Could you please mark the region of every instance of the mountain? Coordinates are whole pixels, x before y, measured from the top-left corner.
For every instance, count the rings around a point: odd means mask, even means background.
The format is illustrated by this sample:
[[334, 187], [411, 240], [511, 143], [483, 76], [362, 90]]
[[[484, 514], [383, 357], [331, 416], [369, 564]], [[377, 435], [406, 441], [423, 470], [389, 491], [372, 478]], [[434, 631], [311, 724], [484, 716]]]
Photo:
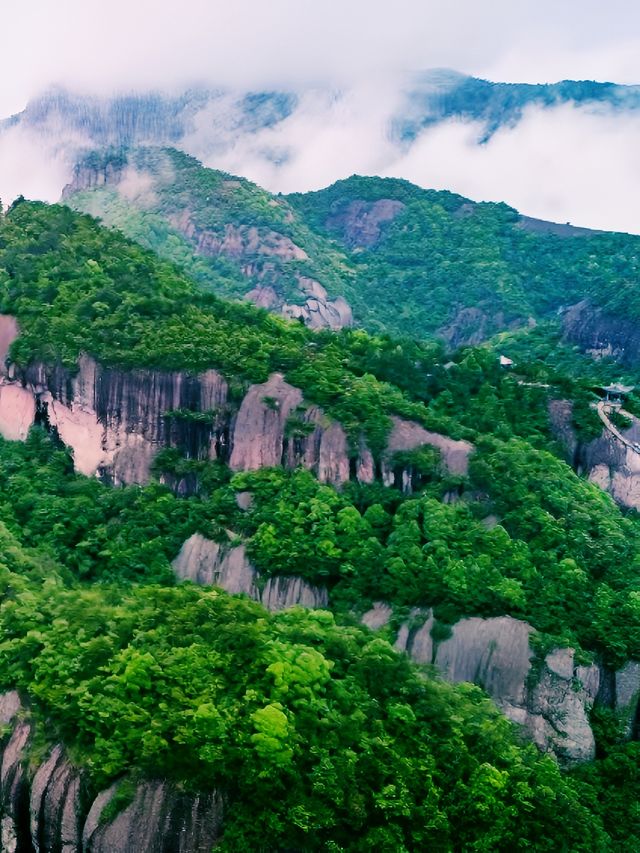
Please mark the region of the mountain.
[[[401, 341], [353, 329], [315, 331], [246, 303], [226, 300], [120, 233], [66, 207], [18, 200], [0, 220], [0, 510], [2, 522], [0, 675], [3, 765], [0, 796], [5, 844], [107, 851], [157, 849], [160, 840], [188, 853], [205, 845], [221, 849], [461, 849], [618, 850], [637, 843], [640, 616], [637, 599], [640, 522], [561, 458], [573, 441], [572, 462], [597, 464], [597, 442], [613, 434], [591, 407], [594, 387], [610, 383], [621, 368], [607, 359], [595, 363], [564, 343], [554, 327], [525, 328], [446, 357], [441, 344]], [[377, 237], [378, 222], [346, 232], [342, 209], [328, 226], [321, 205], [295, 199], [275, 211], [260, 190], [217, 174], [202, 179], [199, 165], [186, 161], [187, 176], [217, 193], [264, 205], [266, 222], [285, 227], [290, 210], [300, 234], [318, 215], [351, 252]], [[423, 191], [401, 185], [404, 203]], [[498, 357], [507, 349], [515, 362], [508, 370]], [[577, 244], [590, 236], [552, 237]]]
[[[296, 115], [309, 99], [316, 99], [316, 109], [327, 103], [347, 101], [351, 89], [308, 89], [256, 92], [194, 87], [174, 96], [153, 92], [105, 97], [81, 95], [57, 87], [28, 102], [24, 111], [0, 121], [0, 132], [19, 126], [43, 135], [62, 131], [81, 139], [90, 147], [131, 147], [143, 145], [171, 145], [200, 156], [209, 156], [239, 142], [242, 138], [279, 125]], [[387, 117], [387, 131], [400, 142], [409, 143], [427, 126], [449, 119], [481, 122], [485, 140], [502, 126], [517, 123], [528, 106], [546, 107], [568, 104], [604, 107], [621, 112], [634, 112], [640, 109], [640, 87], [591, 81], [564, 81], [553, 84], [526, 84], [493, 82], [438, 68], [395, 80], [398, 99]], [[275, 152], [265, 152], [265, 156], [278, 160]]]
[[261, 306], [304, 321], [313, 328], [351, 326], [351, 312], [342, 294], [351, 269], [343, 252], [337, 251], [328, 240], [311, 230], [284, 198], [278, 197], [241, 178], [202, 168], [198, 161], [174, 149], [143, 148], [128, 152], [92, 152], [77, 165], [72, 182], [65, 188], [64, 197], [69, 204], [97, 216], [171, 260], [179, 263], [206, 287], [222, 295], [247, 298]]
[[[640, 238], [630, 235], [599, 232], [527, 218], [505, 204], [477, 203], [452, 193], [424, 190], [405, 181], [355, 176], [318, 192], [285, 196], [269, 194], [247, 180], [202, 167], [196, 160], [172, 149], [146, 148], [92, 153], [81, 160], [64, 194], [67, 204], [96, 216], [179, 265], [206, 288], [225, 296], [242, 297], [315, 327], [339, 328], [353, 324], [375, 333], [420, 339], [440, 338], [451, 348], [480, 342], [497, 333], [556, 319], [573, 305], [586, 305], [579, 323], [570, 321], [574, 314], [566, 313], [567, 336], [581, 344], [593, 338], [588, 319], [601, 315], [610, 319], [600, 323], [600, 344], [587, 344], [604, 352], [611, 342], [619, 352], [624, 343], [612, 341], [623, 316], [632, 323], [640, 313], [636, 287]], [[632, 365], [636, 350], [627, 342], [624, 359]]]
[[566, 104], [609, 109], [615, 112], [636, 112], [640, 107], [640, 86], [615, 84], [604, 82], [567, 80], [552, 84], [526, 84], [493, 82], [449, 71], [431, 71], [418, 76], [408, 88], [406, 100], [402, 114], [394, 118], [394, 129], [404, 141], [412, 140], [426, 127], [447, 119], [454, 119], [478, 122], [484, 127], [481, 141], [486, 141], [501, 127], [517, 124], [526, 109], [532, 107], [546, 108]]
[[[541, 118], [543, 135], [558, 132], [558, 150], [564, 159], [567, 125], [557, 108], [566, 108], [577, 122], [596, 121], [598, 127], [587, 125], [595, 140], [605, 123], [628, 121], [638, 115], [639, 87], [583, 81], [536, 85], [495, 83], [450, 72], [430, 71], [384, 82], [372, 81], [339, 89], [322, 87], [277, 91], [234, 91], [211, 88], [194, 88], [175, 94], [152, 92], [105, 97], [78, 94], [57, 88], [33, 99], [22, 112], [0, 121], [3, 169], [0, 173], [0, 194], [9, 202], [21, 192], [55, 202], [79, 155], [88, 150], [107, 147], [171, 146], [197, 158], [209, 166], [246, 175], [273, 190], [294, 191], [320, 187], [352, 172], [397, 175], [427, 185], [454, 188], [486, 198], [500, 199], [518, 190], [522, 176], [516, 173], [510, 184], [480, 180], [475, 177], [496, 133], [522, 127], [524, 135], [505, 136], [501, 159], [519, 161], [519, 149], [529, 136], [531, 115]], [[532, 191], [538, 216], [550, 199]], [[572, 208], [568, 188], [560, 197], [560, 210]], [[550, 177], [548, 168], [536, 175], [540, 187]], [[462, 168], [450, 169], [449, 157], [462, 158]], [[445, 136], [433, 136], [435, 148], [423, 146], [439, 128]], [[468, 128], [464, 139], [458, 137], [460, 128]], [[521, 195], [509, 196], [515, 203]]]

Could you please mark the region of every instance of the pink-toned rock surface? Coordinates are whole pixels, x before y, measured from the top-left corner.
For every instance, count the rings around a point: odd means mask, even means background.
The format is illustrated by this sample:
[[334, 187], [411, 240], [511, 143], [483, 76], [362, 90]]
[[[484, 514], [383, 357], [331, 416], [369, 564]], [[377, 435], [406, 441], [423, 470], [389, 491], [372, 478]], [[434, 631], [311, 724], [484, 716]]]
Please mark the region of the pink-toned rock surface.
[[[419, 424], [392, 416], [392, 428], [388, 441], [386, 454], [387, 460], [396, 452], [412, 450], [424, 445], [432, 446], [439, 450], [444, 464], [451, 474], [467, 475], [469, 457], [473, 449], [473, 445], [467, 441], [455, 440], [441, 434], [428, 431]], [[388, 462], [383, 468], [383, 477], [389, 478], [389, 467]]]
[[10, 315], [0, 315], [0, 374], [5, 374], [6, 362], [9, 349], [14, 340], [16, 340], [19, 334], [19, 329], [16, 319]]
[[34, 395], [28, 390], [16, 384], [7, 384], [0, 379], [0, 434], [4, 438], [10, 440], [25, 440], [29, 430], [35, 419], [36, 407]]
[[284, 439], [287, 420], [294, 409], [302, 403], [302, 392], [285, 381], [281, 374], [273, 374], [266, 383], [251, 386], [243, 400], [238, 413], [233, 434], [233, 447], [230, 459], [230, 467], [234, 470], [252, 470], [280, 465], [283, 461]]

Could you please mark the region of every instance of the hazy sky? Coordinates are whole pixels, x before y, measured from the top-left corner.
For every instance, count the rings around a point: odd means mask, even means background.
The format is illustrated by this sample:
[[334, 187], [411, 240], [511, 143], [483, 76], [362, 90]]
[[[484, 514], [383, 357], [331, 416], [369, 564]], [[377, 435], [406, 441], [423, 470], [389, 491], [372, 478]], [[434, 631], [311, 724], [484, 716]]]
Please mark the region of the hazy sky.
[[[209, 155], [211, 133], [188, 140], [185, 148], [208, 164], [244, 175], [275, 191], [315, 189], [354, 172], [405, 177], [423, 186], [450, 189], [479, 200], [505, 200], [530, 216], [640, 233], [639, 115], [565, 105], [550, 109], [530, 108], [515, 127], [504, 127], [485, 145], [477, 145], [484, 128], [455, 120], [424, 131], [409, 151], [394, 149], [385, 130], [400, 97], [399, 74], [443, 66], [497, 81], [548, 82], [563, 79], [591, 79], [640, 84], [640, 2], [629, 0], [331, 0], [13, 0], [0, 0], [0, 118], [22, 109], [29, 98], [58, 83], [80, 93], [101, 94], [150, 89], [178, 90], [194, 83], [263, 90], [273, 87], [306, 91], [298, 110], [284, 122], [255, 134], [235, 135], [223, 154]], [[55, 201], [68, 178], [73, 140], [52, 126], [40, 139], [18, 127], [0, 136], [0, 198], [9, 201], [19, 193]], [[278, 169], [263, 153], [272, 148], [287, 150], [287, 161]], [[347, 93], [339, 102], [325, 101], [328, 86], [341, 86]]]
[[497, 79], [538, 82], [566, 78], [611, 79], [620, 82], [640, 82], [640, 4], [627, 0], [409, 0], [167, 0], [0, 0], [0, 39], [2, 62], [0, 81], [0, 116], [21, 109], [28, 97], [57, 82], [79, 89], [103, 90], [176, 86], [200, 80], [261, 87], [367, 76], [430, 67], [448, 67]]

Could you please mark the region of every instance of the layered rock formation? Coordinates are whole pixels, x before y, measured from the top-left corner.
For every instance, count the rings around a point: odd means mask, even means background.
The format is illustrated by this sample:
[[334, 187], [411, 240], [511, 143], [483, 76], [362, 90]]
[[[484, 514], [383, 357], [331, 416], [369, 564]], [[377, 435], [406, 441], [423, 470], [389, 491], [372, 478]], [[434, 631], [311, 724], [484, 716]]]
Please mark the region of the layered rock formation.
[[[33, 365], [21, 372], [5, 364], [9, 346], [19, 333], [13, 317], [0, 316], [0, 434], [9, 439], [23, 439], [34, 422], [45, 425], [73, 450], [76, 469], [87, 475], [97, 475], [114, 484], [146, 483], [150, 477], [153, 460], [160, 448], [178, 448], [190, 459], [219, 459], [238, 472], [269, 466], [304, 467], [314, 472], [321, 481], [339, 486], [354, 476], [361, 482], [372, 482], [376, 474], [373, 457], [363, 441], [357, 458], [352, 458], [344, 428], [315, 406], [305, 406], [301, 391], [285, 381], [281, 374], [273, 374], [266, 382], [249, 387], [239, 406], [230, 398], [227, 381], [215, 369], [198, 374], [144, 370], [123, 371], [105, 368], [86, 356], [81, 357], [76, 374], [55, 366]], [[386, 482], [402, 481], [402, 471], [392, 462], [393, 453], [427, 444], [438, 448], [450, 472], [464, 474], [472, 446], [425, 430], [417, 424], [396, 418], [380, 472]], [[171, 483], [179, 493], [193, 491], [193, 482]]]
[[187, 539], [173, 563], [173, 567], [177, 577], [182, 580], [190, 580], [198, 584], [218, 586], [231, 594], [244, 593], [270, 610], [274, 611], [297, 605], [315, 608], [327, 607], [328, 601], [327, 590], [309, 584], [297, 577], [273, 577], [260, 584], [258, 573], [248, 558], [244, 545], [234, 540], [232, 532], [228, 542], [216, 543], [196, 533]]
[[[408, 622], [402, 624], [396, 634], [395, 645], [417, 662], [435, 665], [446, 680], [453, 682], [472, 682], [485, 690], [509, 719], [521, 725], [541, 749], [555, 753], [564, 763], [572, 764], [594, 759], [595, 741], [589, 721], [589, 713], [596, 700], [615, 708], [627, 717], [629, 736], [635, 727], [640, 692], [640, 664], [632, 662], [616, 674], [596, 665], [584, 666], [576, 663], [574, 649], [557, 647], [540, 660], [535, 655], [530, 642], [535, 630], [525, 622], [506, 616], [485, 619], [474, 617], [461, 620], [452, 627], [450, 636], [437, 641], [442, 632], [434, 632], [433, 612], [415, 610]], [[379, 602], [363, 616], [363, 622], [372, 629], [384, 628], [391, 616], [391, 608]]]
[[[171, 191], [170, 214], [159, 201], [159, 195], [175, 184], [178, 175], [169, 155], [155, 152], [146, 160], [144, 151], [106, 156], [101, 164], [90, 158], [75, 167], [73, 180], [64, 188], [63, 198], [73, 205], [75, 194], [103, 188], [117, 192], [124, 203], [138, 210], [151, 211], [164, 218], [174, 233], [184, 239], [196, 256], [207, 259], [225, 258], [249, 281], [245, 297], [261, 307], [294, 319], [299, 319], [312, 328], [328, 328], [336, 330], [353, 325], [351, 307], [342, 296], [331, 299], [322, 283], [302, 271], [312, 262], [307, 252], [286, 234], [265, 225], [246, 224], [247, 209], [242, 207], [249, 202], [243, 195], [251, 185], [240, 179], [222, 180], [223, 193], [213, 202], [222, 221], [212, 224], [207, 216], [198, 216], [197, 211], [203, 201], [192, 183]], [[268, 205], [286, 210], [285, 223], [291, 223], [293, 214], [284, 201], [271, 198]], [[264, 203], [266, 194], [256, 188], [260, 203]], [[126, 232], [126, 222], [114, 222], [120, 225]], [[298, 286], [292, 294], [291, 283]]]
[[572, 403], [566, 400], [552, 400], [549, 405], [550, 422], [554, 435], [564, 450], [567, 461], [580, 473], [584, 472], [592, 482], [610, 494], [617, 503], [628, 508], [640, 509], [640, 421], [628, 412], [621, 413], [632, 422], [629, 427], [621, 429], [613, 425], [601, 404], [598, 409], [604, 428], [599, 437], [585, 444], [579, 441], [572, 424]]
[[38, 766], [32, 767], [30, 752], [33, 734], [33, 727], [16, 691], [0, 695], [0, 726], [8, 732], [0, 741], [1, 760], [0, 787], [1, 849], [4, 853], [143, 853], [209, 853], [220, 838], [224, 804], [219, 793], [188, 794], [161, 780], [148, 780], [135, 785], [128, 783], [132, 794], [118, 807], [114, 805], [121, 781], [92, 797], [85, 776], [70, 761], [61, 745], [56, 745]]
[[637, 321], [618, 315], [609, 314], [594, 306], [586, 299], [566, 310], [563, 319], [563, 328], [566, 339], [576, 344], [584, 351], [597, 358], [608, 357], [614, 358], [624, 365], [633, 366], [640, 362], [640, 328]]

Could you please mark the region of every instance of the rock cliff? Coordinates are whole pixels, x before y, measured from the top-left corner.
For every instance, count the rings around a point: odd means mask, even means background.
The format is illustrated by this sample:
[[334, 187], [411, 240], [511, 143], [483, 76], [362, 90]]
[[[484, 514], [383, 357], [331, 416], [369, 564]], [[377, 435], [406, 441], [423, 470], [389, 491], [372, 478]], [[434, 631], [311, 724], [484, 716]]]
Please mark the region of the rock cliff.
[[317, 608], [327, 607], [328, 594], [326, 589], [315, 587], [296, 577], [273, 577], [260, 584], [258, 573], [249, 560], [243, 544], [236, 542], [231, 533], [229, 541], [222, 543], [213, 542], [197, 533], [186, 540], [173, 563], [173, 567], [177, 577], [182, 580], [190, 580], [198, 584], [218, 586], [230, 594], [243, 593], [260, 602], [268, 609], [273, 611], [296, 605]]
[[[509, 719], [521, 726], [541, 749], [552, 752], [565, 763], [573, 764], [593, 759], [595, 752], [595, 741], [589, 721], [589, 713], [596, 700], [620, 711], [628, 720], [628, 735], [634, 734], [640, 693], [640, 664], [631, 662], [616, 674], [595, 664], [584, 666], [576, 663], [574, 649], [557, 647], [540, 659], [533, 652], [531, 640], [536, 631], [526, 623], [507, 616], [484, 619], [475, 617], [464, 619], [454, 625], [448, 638], [437, 640], [433, 637], [434, 619], [432, 611], [415, 610], [409, 620], [401, 625], [395, 636], [395, 645], [417, 662], [435, 665], [446, 680], [453, 682], [472, 682], [485, 690]], [[391, 608], [378, 602], [361, 620], [372, 629], [382, 629], [391, 619]], [[606, 691], [605, 684], [614, 685]]]
[[[135, 211], [152, 212], [163, 219], [176, 236], [184, 239], [186, 250], [203, 259], [223, 259], [236, 269], [247, 281], [245, 297], [262, 307], [291, 318], [300, 319], [312, 328], [342, 329], [353, 324], [351, 308], [342, 296], [331, 299], [321, 281], [305, 272], [313, 266], [313, 258], [286, 233], [295, 216], [284, 200], [273, 197], [242, 179], [232, 179], [220, 172], [222, 189], [213, 199], [209, 194], [204, 200], [199, 194], [205, 191], [194, 181], [183, 182], [183, 171], [169, 153], [139, 149], [126, 154], [106, 155], [102, 163], [94, 156], [77, 164], [72, 181], [64, 188], [63, 198], [73, 205], [87, 205], [87, 200], [77, 194], [106, 189], [118, 195], [122, 204]], [[119, 219], [112, 209], [101, 211], [99, 195], [86, 208], [91, 212], [105, 214], [107, 223], [127, 231], [127, 218]], [[285, 213], [280, 224], [275, 216], [273, 226], [265, 224], [259, 208], [265, 204]], [[211, 217], [201, 211], [214, 207], [217, 215]], [[262, 224], [246, 224], [246, 218]]]
[[[87, 475], [96, 475], [113, 484], [146, 483], [150, 477], [153, 460], [160, 448], [178, 448], [190, 459], [220, 459], [236, 471], [254, 470], [267, 466], [306, 467], [322, 481], [339, 486], [353, 477], [362, 482], [372, 482], [376, 474], [373, 457], [363, 441], [358, 456], [352, 460], [344, 428], [317, 407], [305, 405], [301, 391], [285, 381], [281, 374], [273, 374], [267, 382], [250, 386], [239, 405], [230, 398], [227, 381], [214, 369], [198, 374], [144, 370], [125, 371], [106, 368], [87, 356], [81, 357], [76, 373], [54, 366], [35, 364], [21, 371], [5, 363], [10, 344], [19, 333], [14, 318], [0, 315], [0, 435], [11, 440], [24, 439], [33, 423], [43, 424], [73, 450], [75, 469]], [[392, 453], [426, 444], [439, 448], [445, 465], [453, 473], [464, 473], [472, 446], [425, 430], [417, 424], [394, 417], [388, 448], [380, 472], [386, 482], [402, 481], [402, 471], [393, 468]], [[172, 484], [180, 492], [187, 493], [195, 487], [187, 482]]]
[[596, 358], [610, 357], [627, 366], [636, 366], [640, 361], [640, 328], [637, 321], [622, 316], [605, 313], [602, 309], [594, 307], [588, 300], [584, 300], [566, 310], [563, 319], [563, 326], [565, 338]]
[[625, 507], [640, 509], [640, 453], [634, 446], [640, 447], [640, 420], [632, 418], [631, 426], [627, 429], [613, 431], [605, 429], [600, 437], [586, 445], [581, 451], [581, 461], [588, 474], [590, 480], [612, 495], [615, 501]]
[[92, 797], [87, 778], [70, 761], [61, 745], [55, 745], [36, 767], [31, 752], [33, 727], [16, 691], [0, 695], [0, 725], [5, 733], [0, 741], [1, 765], [0, 790], [1, 850], [5, 853], [210, 853], [220, 837], [224, 802], [219, 792], [189, 794], [162, 780], [148, 780], [131, 786], [131, 795], [119, 810], [111, 805], [122, 782], [116, 784]]
[[640, 448], [640, 420], [624, 411], [624, 416], [631, 421], [630, 427], [619, 429], [611, 424], [607, 426], [603, 422], [603, 430], [599, 437], [587, 443], [580, 442], [572, 426], [572, 403], [567, 400], [552, 400], [549, 405], [550, 422], [554, 435], [564, 451], [566, 459], [580, 473], [585, 473], [591, 481], [610, 494], [617, 503], [628, 508], [640, 509], [640, 452], [634, 448]]

